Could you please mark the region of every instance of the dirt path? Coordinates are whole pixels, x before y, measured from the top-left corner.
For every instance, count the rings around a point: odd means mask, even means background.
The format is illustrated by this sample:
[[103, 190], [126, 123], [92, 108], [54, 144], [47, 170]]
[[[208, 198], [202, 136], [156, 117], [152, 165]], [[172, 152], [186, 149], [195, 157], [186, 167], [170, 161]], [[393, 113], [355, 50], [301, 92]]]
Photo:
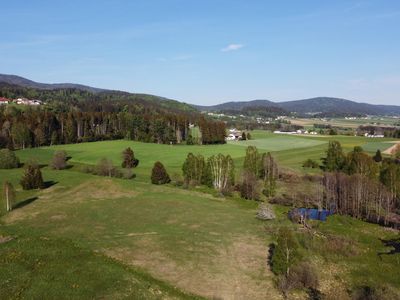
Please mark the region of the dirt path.
[[396, 141], [394, 145], [388, 148], [384, 151], [383, 150], [383, 154], [385, 154], [392, 155], [394, 152], [396, 148], [400, 143], [400, 141]]

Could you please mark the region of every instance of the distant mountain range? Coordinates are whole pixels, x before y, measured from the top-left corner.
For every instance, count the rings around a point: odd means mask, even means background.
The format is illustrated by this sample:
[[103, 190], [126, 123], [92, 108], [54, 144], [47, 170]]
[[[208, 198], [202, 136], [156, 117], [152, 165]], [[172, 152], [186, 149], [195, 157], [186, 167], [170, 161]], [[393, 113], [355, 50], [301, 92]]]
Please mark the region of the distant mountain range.
[[158, 96], [145, 94], [138, 94], [92, 87], [80, 84], [64, 83], [49, 84], [36, 82], [19, 76], [13, 75], [0, 74], [0, 89], [5, 86], [19, 87], [23, 88], [50, 91], [64, 89], [74, 89], [91, 93], [97, 95], [109, 97], [113, 95], [120, 97], [122, 96], [133, 100], [140, 98], [141, 100], [159, 103], [162, 106], [189, 111], [193, 111], [196, 109], [201, 111], [226, 112], [235, 112], [246, 111], [247, 113], [265, 108], [269, 111], [277, 114], [290, 113], [295, 113], [301, 115], [310, 114], [324, 116], [347, 115], [395, 115], [400, 116], [400, 106], [390, 105], [376, 105], [365, 103], [361, 103], [344, 99], [328, 97], [321, 97], [299, 100], [280, 102], [275, 102], [268, 100], [258, 100], [234, 102], [234, 101], [211, 106], [190, 105], [182, 102]]
[[0, 82], [23, 87], [47, 90], [62, 89], [76, 89], [89, 92], [96, 93], [100, 92], [105, 91], [104, 89], [96, 88], [88, 86], [78, 84], [66, 83], [62, 83], [50, 84], [40, 83], [18, 76], [14, 75], [0, 74]]
[[315, 97], [317, 98], [280, 102], [275, 102], [268, 100], [255, 100], [251, 101], [229, 102], [211, 106], [201, 106], [195, 105], [196, 108], [202, 111], [239, 111], [251, 107], [264, 107], [269, 108], [273, 107], [282, 109], [288, 113], [307, 114], [334, 115], [352, 115], [356, 114], [371, 115], [400, 115], [400, 106], [390, 105], [377, 105], [362, 103], [344, 99], [328, 97]]

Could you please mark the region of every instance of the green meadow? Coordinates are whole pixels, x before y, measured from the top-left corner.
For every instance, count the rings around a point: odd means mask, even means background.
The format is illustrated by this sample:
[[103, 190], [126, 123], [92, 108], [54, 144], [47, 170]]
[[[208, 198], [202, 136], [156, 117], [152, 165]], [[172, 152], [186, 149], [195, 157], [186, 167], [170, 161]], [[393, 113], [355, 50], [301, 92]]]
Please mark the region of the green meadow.
[[[222, 197], [205, 187], [187, 189], [170, 184], [162, 186], [150, 185], [150, 170], [155, 161], [160, 160], [170, 174], [181, 174], [181, 166], [188, 152], [192, 152], [207, 157], [218, 153], [231, 154], [239, 170], [244, 157], [246, 146], [255, 144], [261, 151], [271, 151], [282, 166], [300, 174], [304, 171], [300, 165], [306, 158], [321, 159], [330, 139], [340, 140], [346, 152], [356, 146], [364, 146], [371, 154], [385, 146], [391, 147], [390, 140], [337, 136], [294, 136], [276, 135], [262, 131], [253, 131], [253, 140], [212, 146], [160, 145], [121, 140], [65, 145], [21, 150], [16, 152], [22, 162], [35, 158], [42, 164], [43, 178], [52, 185], [44, 190], [23, 191], [18, 183], [24, 169], [0, 170], [0, 181], [10, 180], [17, 189], [17, 208], [0, 218], [0, 299], [7, 299], [104, 299], [194, 299], [203, 297], [213, 299], [282, 299], [281, 293], [277, 290], [274, 276], [267, 265], [268, 245], [274, 241], [274, 232], [281, 226], [294, 226], [303, 248], [317, 268], [322, 292], [340, 295], [355, 286], [385, 284], [400, 291], [400, 254], [377, 256], [381, 252], [387, 252], [391, 249], [384, 246], [380, 239], [393, 239], [398, 237], [398, 232], [343, 216], [330, 217], [326, 223], [313, 223], [317, 235], [310, 237], [288, 221], [286, 207], [273, 205], [277, 218], [269, 223], [255, 219], [258, 203], [241, 199], [237, 195]], [[141, 163], [135, 170], [137, 177], [132, 180], [101, 177], [80, 172], [81, 165], [92, 165], [104, 157], [112, 159], [115, 165], [120, 165], [122, 149], [130, 146]], [[66, 150], [71, 168], [60, 171], [53, 171], [47, 166], [55, 150]], [[336, 238], [346, 251], [337, 251]], [[307, 296], [299, 293], [299, 299]]]

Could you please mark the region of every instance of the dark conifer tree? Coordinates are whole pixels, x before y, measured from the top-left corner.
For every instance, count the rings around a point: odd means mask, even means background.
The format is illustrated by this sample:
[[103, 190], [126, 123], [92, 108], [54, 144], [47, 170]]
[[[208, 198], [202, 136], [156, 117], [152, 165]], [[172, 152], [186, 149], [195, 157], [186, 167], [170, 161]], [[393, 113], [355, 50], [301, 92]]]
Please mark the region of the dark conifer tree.
[[157, 161], [152, 168], [151, 179], [152, 184], [157, 184], [157, 185], [169, 183], [171, 181], [169, 176], [165, 168], [161, 162]]
[[135, 158], [133, 150], [129, 147], [122, 152], [123, 159], [122, 166], [124, 168], [134, 168], [138, 166], [139, 162], [139, 160]]

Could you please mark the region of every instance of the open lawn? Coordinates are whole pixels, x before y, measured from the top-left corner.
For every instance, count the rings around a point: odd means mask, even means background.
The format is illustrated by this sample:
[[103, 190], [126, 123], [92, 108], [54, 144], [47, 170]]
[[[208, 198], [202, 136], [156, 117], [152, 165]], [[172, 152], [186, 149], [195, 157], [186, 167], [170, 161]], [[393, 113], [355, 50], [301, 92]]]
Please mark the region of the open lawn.
[[201, 154], [206, 157], [219, 153], [230, 154], [236, 162], [237, 167], [241, 165], [245, 152], [245, 148], [249, 145], [254, 145], [261, 151], [269, 151], [275, 154], [282, 166], [299, 170], [303, 161], [309, 158], [317, 160], [324, 156], [327, 145], [330, 140], [340, 141], [345, 151], [350, 151], [356, 146], [365, 146], [366, 151], [372, 154], [378, 149], [385, 150], [393, 145], [393, 139], [374, 139], [362, 137], [346, 136], [296, 136], [282, 135], [256, 130], [251, 133], [254, 139], [247, 141], [233, 141], [223, 145], [202, 146], [198, 145], [172, 145], [144, 143], [125, 140], [109, 141], [54, 146], [21, 150], [16, 153], [24, 161], [30, 158], [35, 158], [42, 164], [48, 164], [55, 150], [66, 150], [71, 159], [70, 163], [90, 164], [94, 165], [103, 157], [109, 158], [118, 166], [121, 162], [121, 152], [127, 147], [131, 147], [140, 161], [139, 166], [135, 170], [139, 180], [146, 180], [155, 161], [160, 160], [167, 168], [170, 173], [181, 173], [181, 167], [188, 153]]
[[[281, 293], [276, 289], [275, 278], [268, 266], [268, 245], [275, 240], [274, 233], [281, 226], [293, 226], [304, 251], [317, 268], [322, 293], [339, 295], [356, 286], [385, 284], [400, 291], [400, 254], [384, 255], [392, 248], [385, 247], [380, 239], [397, 239], [399, 233], [379, 226], [340, 216], [330, 217], [326, 223], [313, 222], [315, 232], [311, 235], [287, 220], [287, 207], [273, 205], [278, 219], [266, 223], [255, 219], [258, 203], [234, 197], [219, 197], [205, 187], [186, 189], [172, 185], [158, 186], [149, 184], [150, 170], [156, 160], [162, 161], [170, 173], [181, 173], [181, 166], [188, 152], [200, 153], [207, 157], [218, 153], [231, 154], [239, 170], [243, 160], [246, 144], [253, 144], [265, 151], [271, 151], [283, 166], [301, 171], [301, 163], [307, 158], [319, 159], [326, 149], [328, 140], [337, 139], [341, 141], [346, 151], [357, 145], [365, 145], [371, 153], [387, 141], [383, 139], [375, 140], [353, 137], [307, 137], [275, 135], [261, 131], [253, 131], [254, 140], [211, 146], [157, 145], [122, 140], [38, 148], [16, 151], [23, 162], [35, 157], [46, 166], [55, 150], [62, 149], [67, 151], [71, 168], [56, 172], [44, 166], [42, 170], [44, 179], [51, 186], [44, 190], [22, 191], [18, 183], [23, 169], [0, 170], [0, 181], [10, 180], [17, 189], [18, 208], [0, 218], [0, 298], [65, 298], [190, 299], [198, 297], [225, 299], [282, 299]], [[130, 180], [101, 177], [83, 173], [78, 170], [81, 164], [94, 164], [102, 157], [111, 158], [116, 165], [120, 163], [122, 149], [131, 146], [141, 164], [136, 168], [137, 178]], [[9, 242], [6, 237], [13, 237]]]
[[362, 125], [370, 125], [375, 126], [390, 127], [399, 124], [399, 118], [383, 117], [371, 117], [368, 119], [359, 118], [357, 119], [333, 118], [326, 120], [317, 119], [313, 118], [290, 118], [289, 121], [293, 124], [299, 125], [303, 126], [307, 128], [313, 128], [315, 124], [320, 124], [331, 125], [337, 127], [351, 128], [355, 129]]

